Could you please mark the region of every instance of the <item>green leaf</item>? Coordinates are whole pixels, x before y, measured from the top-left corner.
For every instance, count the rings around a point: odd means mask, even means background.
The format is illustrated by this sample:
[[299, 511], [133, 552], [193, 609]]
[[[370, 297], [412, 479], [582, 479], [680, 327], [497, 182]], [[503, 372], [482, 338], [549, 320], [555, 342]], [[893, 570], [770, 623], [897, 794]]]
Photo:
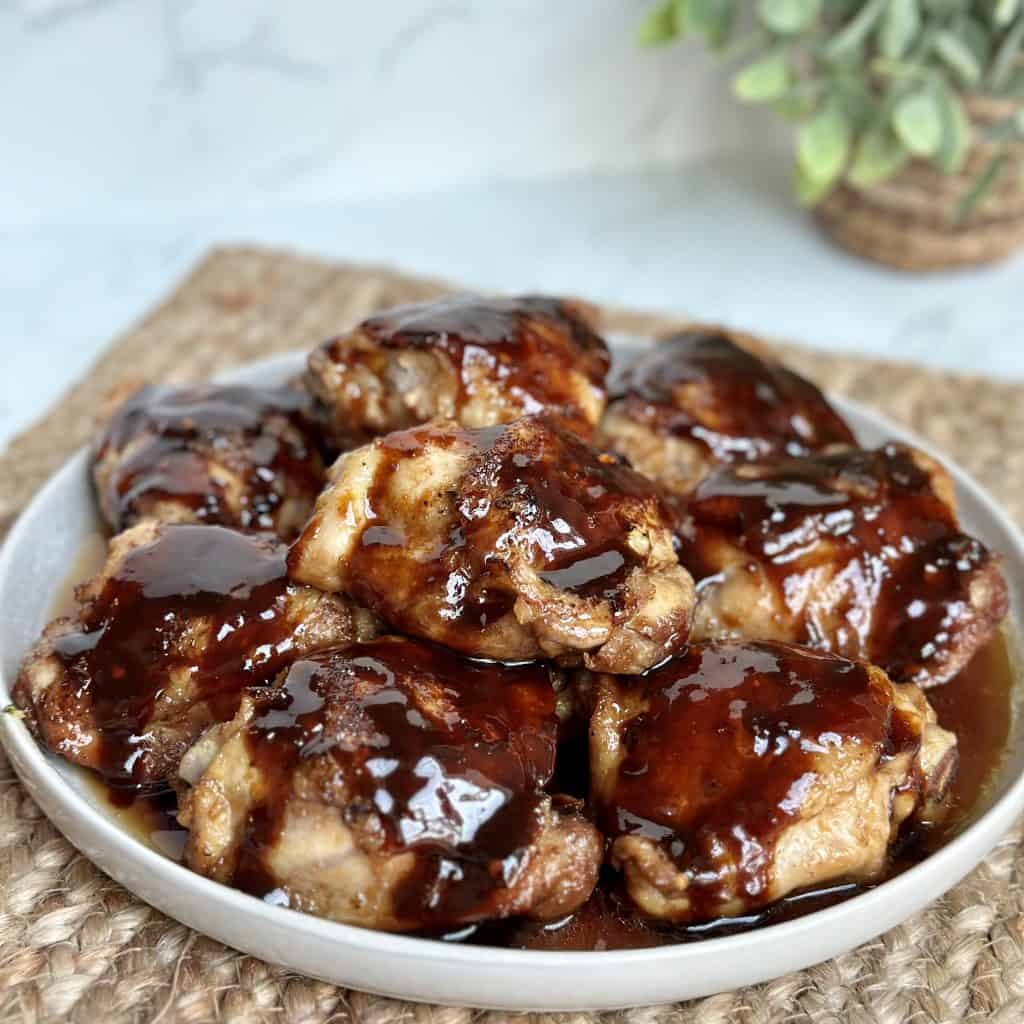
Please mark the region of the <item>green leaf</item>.
[[921, 19], [918, 0], [891, 0], [886, 9], [879, 32], [878, 43], [879, 52], [888, 59], [895, 60], [904, 56], [921, 28]]
[[996, 0], [993, 6], [992, 15], [992, 20], [997, 26], [1004, 27], [1010, 23], [1019, 10], [1020, 4], [1020, 0]]
[[679, 33], [679, 28], [676, 17], [676, 0], [665, 0], [649, 11], [642, 21], [637, 32], [637, 42], [643, 46], [653, 46], [662, 45], [674, 39]]
[[947, 30], [941, 30], [936, 34], [933, 45], [936, 53], [963, 83], [967, 85], [973, 85], [980, 79], [981, 69], [970, 47], [951, 31]]
[[789, 121], [803, 121], [814, 110], [817, 103], [817, 97], [813, 92], [800, 88], [789, 90], [777, 99], [771, 102], [770, 106], [778, 115]]
[[840, 102], [856, 133], [858, 133], [874, 120], [878, 113], [879, 101], [877, 93], [860, 74], [833, 76], [831, 83], [834, 98]]
[[1015, 98], [1024, 99], [1024, 67], [1019, 67], [1013, 72], [1002, 91], [1004, 95]]
[[822, 52], [825, 59], [831, 61], [838, 61], [849, 56], [861, 46], [875, 26], [890, 0], [868, 0], [859, 11], [825, 46]]
[[794, 191], [801, 203], [808, 206], [814, 205], [826, 196], [831, 189], [834, 181], [824, 180], [816, 180], [807, 175], [799, 164], [795, 167], [794, 176]]
[[942, 140], [942, 122], [940, 110], [933, 90], [926, 87], [922, 87], [900, 100], [893, 113], [893, 126], [901, 141], [913, 155], [925, 157], [934, 156], [938, 150]]
[[991, 42], [992, 34], [984, 24], [975, 17], [966, 16], [958, 20], [955, 26], [955, 31], [964, 44], [970, 49], [976, 62], [981, 69], [988, 66], [991, 54]]
[[704, 35], [710, 47], [714, 50], [722, 50], [729, 41], [735, 16], [735, 0], [689, 0], [686, 23], [687, 27]]
[[1007, 32], [994, 57], [989, 71], [987, 83], [995, 92], [1005, 87], [1014, 69], [1024, 41], [1024, 17], [1021, 17]]
[[759, 0], [757, 7], [758, 15], [762, 23], [771, 31], [780, 35], [791, 35], [801, 32], [814, 22], [821, 10], [821, 0]]
[[934, 159], [937, 166], [946, 174], [956, 174], [962, 169], [966, 159], [970, 140], [970, 125], [962, 103], [957, 95], [946, 87], [936, 88], [935, 94], [939, 109], [942, 127], [942, 133], [940, 145]]
[[742, 100], [757, 103], [768, 102], [779, 99], [787, 90], [790, 78], [787, 61], [783, 53], [774, 53], [748, 66], [739, 72], [734, 79], [733, 86], [736, 96]]
[[800, 128], [797, 143], [797, 156], [798, 166], [807, 178], [828, 184], [837, 178], [845, 165], [850, 149], [851, 127], [848, 117], [837, 103], [831, 102]]
[[965, 221], [990, 192], [1000, 177], [1009, 159], [1008, 154], [1004, 152], [994, 156], [980, 175], [972, 187], [961, 200], [956, 213], [956, 219], [960, 222]]
[[847, 175], [851, 184], [860, 189], [868, 188], [890, 177], [903, 166], [909, 157], [908, 151], [889, 126], [881, 125], [865, 133], [858, 144], [854, 158]]

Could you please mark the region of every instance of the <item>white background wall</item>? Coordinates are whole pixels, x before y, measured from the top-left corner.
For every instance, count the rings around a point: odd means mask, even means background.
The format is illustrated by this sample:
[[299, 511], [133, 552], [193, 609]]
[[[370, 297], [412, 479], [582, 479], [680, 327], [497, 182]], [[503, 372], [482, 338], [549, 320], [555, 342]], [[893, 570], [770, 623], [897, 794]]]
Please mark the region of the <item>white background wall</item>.
[[669, 311], [818, 345], [921, 360], [957, 368], [1024, 376], [1024, 258], [990, 270], [911, 279], [856, 260], [826, 242], [791, 198], [786, 134], [774, 119], [732, 101], [728, 73], [694, 45], [644, 52], [635, 45], [635, 29], [650, 0], [63, 0], [0, 0], [0, 444], [44, 410], [112, 337], [162, 296], [209, 245], [231, 241], [266, 242], [342, 259], [387, 263], [493, 290], [544, 290]]
[[732, 101], [722, 73], [701, 50], [639, 51], [634, 34], [647, 0], [391, 0], [381, 3], [345, 0], [0, 0], [0, 116], [4, 186], [0, 215], [23, 219], [56, 218], [114, 200], [126, 213], [154, 200], [200, 210], [224, 203], [358, 197], [398, 191], [422, 191], [469, 181], [544, 177], [577, 172], [634, 169], [776, 140], [778, 130]]

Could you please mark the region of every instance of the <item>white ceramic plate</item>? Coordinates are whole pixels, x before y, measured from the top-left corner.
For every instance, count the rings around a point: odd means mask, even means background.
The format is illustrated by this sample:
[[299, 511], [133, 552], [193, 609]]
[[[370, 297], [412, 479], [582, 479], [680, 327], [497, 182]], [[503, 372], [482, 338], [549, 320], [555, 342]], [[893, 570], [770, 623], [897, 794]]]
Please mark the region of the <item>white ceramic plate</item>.
[[[888, 930], [951, 887], [983, 858], [1024, 809], [1024, 738], [1016, 728], [999, 780], [967, 829], [928, 859], [890, 881], [828, 909], [747, 933], [652, 949], [592, 952], [542, 952], [468, 946], [357, 929], [277, 907], [189, 872], [125, 832], [77, 771], [41, 751], [17, 717], [0, 713], [0, 738], [29, 793], [71, 842], [113, 878], [168, 915], [231, 946], [311, 976], [362, 990], [415, 1000], [514, 1010], [574, 1010], [630, 1007], [697, 997], [763, 981], [835, 956]], [[99, 528], [89, 482], [87, 453], [79, 452], [46, 484], [16, 524], [0, 557], [0, 707], [6, 705], [20, 659], [46, 621], [55, 594], [86, 539]], [[1024, 599], [1024, 539], [991, 498], [959, 468], [946, 462], [957, 486], [964, 528], [1001, 553], [1012, 596], [1012, 634], [1019, 635]], [[895, 437], [928, 449], [928, 445], [854, 403], [837, 398], [833, 401], [867, 447]], [[229, 376], [232, 381], [273, 384], [297, 372], [303, 359], [298, 353], [256, 364]], [[632, 343], [621, 339], [615, 348], [620, 356]]]

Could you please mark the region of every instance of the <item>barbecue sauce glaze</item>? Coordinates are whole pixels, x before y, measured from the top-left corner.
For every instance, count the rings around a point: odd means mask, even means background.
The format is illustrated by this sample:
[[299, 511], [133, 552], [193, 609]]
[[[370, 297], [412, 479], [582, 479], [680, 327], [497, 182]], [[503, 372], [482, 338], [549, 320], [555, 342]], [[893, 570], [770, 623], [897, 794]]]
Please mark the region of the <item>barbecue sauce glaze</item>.
[[[835, 567], [836, 576], [859, 584], [847, 586], [848, 605], [837, 609], [842, 624], [831, 637], [820, 635], [813, 621], [806, 620], [800, 641], [881, 666], [896, 680], [925, 684], [942, 682], [942, 652], [971, 618], [970, 584], [978, 573], [993, 566], [993, 556], [979, 541], [960, 532], [953, 509], [936, 492], [930, 475], [903, 445], [887, 444], [881, 448], [719, 467], [701, 481], [685, 504], [678, 535], [680, 561], [692, 572], [699, 591], [716, 583], [721, 549], [738, 548], [751, 556], [751, 571], [764, 572], [786, 607], [788, 593], [803, 594], [802, 577], [811, 578], [818, 560]], [[1006, 589], [996, 575], [997, 596], [992, 614], [997, 621], [1006, 613]]]
[[[472, 295], [455, 295], [434, 302], [402, 306], [374, 315], [362, 323], [357, 331], [372, 343], [373, 348], [349, 344], [348, 335], [330, 340], [323, 347], [326, 357], [347, 372], [364, 366], [375, 378], [390, 380], [388, 353], [402, 350], [435, 354], [447, 365], [455, 380], [457, 411], [477, 396], [483, 382], [506, 397], [515, 416], [549, 411], [571, 428], [589, 437], [593, 427], [580, 407], [575, 389], [581, 374], [603, 404], [604, 382], [611, 358], [604, 340], [590, 327], [580, 307], [563, 300], [542, 296], [484, 300]], [[346, 394], [352, 427], [366, 420], [366, 399], [358, 394]], [[371, 439], [355, 430], [357, 443]]]
[[723, 332], [693, 330], [679, 333], [648, 348], [629, 363], [610, 385], [611, 400], [623, 399], [628, 416], [662, 433], [695, 442], [716, 459], [725, 462], [752, 460], [774, 455], [805, 455], [832, 445], [856, 445], [854, 434], [812, 383], [780, 365], [762, 360], [733, 341]]
[[[115, 533], [138, 521], [157, 503], [167, 499], [190, 510], [196, 521], [254, 529], [273, 529], [285, 489], [306, 493], [311, 504], [323, 482], [322, 442], [313, 417], [313, 402], [307, 392], [284, 386], [263, 388], [225, 385], [183, 389], [147, 385], [133, 394], [118, 408], [95, 447], [98, 462], [112, 455], [117, 461], [98, 489], [100, 504]], [[234, 508], [216, 468], [219, 462], [242, 484]]]

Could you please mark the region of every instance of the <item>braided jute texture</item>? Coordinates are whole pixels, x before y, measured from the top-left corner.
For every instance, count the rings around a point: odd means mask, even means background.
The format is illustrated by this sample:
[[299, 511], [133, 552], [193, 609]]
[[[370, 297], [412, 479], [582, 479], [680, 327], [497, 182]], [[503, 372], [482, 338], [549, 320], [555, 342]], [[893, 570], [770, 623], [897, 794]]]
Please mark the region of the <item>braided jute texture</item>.
[[[291, 1024], [336, 1021], [364, 1024], [504, 1024], [515, 1015], [415, 1005], [338, 989], [252, 959], [196, 934], [144, 905], [97, 870], [67, 843], [26, 795], [0, 753], [0, 1021], [133, 1022], [267, 1021]], [[39, 486], [90, 433], [92, 416], [104, 394], [123, 376], [180, 381], [202, 379], [221, 369], [291, 348], [304, 348], [389, 304], [433, 297], [446, 286], [373, 268], [339, 267], [278, 252], [237, 248], [217, 251], [204, 261], [165, 304], [120, 340], [58, 405], [0, 456], [0, 536]], [[824, 965], [760, 986], [687, 1004], [603, 1014], [552, 1014], [554, 1024], [761, 1024], [808, 1021], [817, 1024], [919, 1024], [960, 1021], [1024, 1022], [1024, 848], [1018, 826], [968, 879], [935, 905], [880, 938]], [[790, 363], [825, 387], [873, 405], [934, 441], [991, 489], [1020, 521], [1024, 516], [1024, 385], [960, 378], [908, 367], [778, 347]], [[605, 329], [660, 333], [680, 325], [664, 318], [606, 310], [601, 315]]]
[[[1024, 145], [1017, 143], [1003, 147], [986, 138], [987, 133], [1011, 118], [1023, 107], [1017, 100], [976, 95], [963, 97], [972, 127], [972, 141], [965, 164], [957, 174], [944, 174], [925, 159], [912, 160], [890, 179], [861, 190], [845, 183], [825, 198], [814, 211], [819, 222], [836, 241], [860, 256], [907, 271], [927, 271], [992, 262], [1006, 258], [1024, 243]], [[1007, 161], [993, 188], [963, 224], [958, 222], [957, 211], [997, 154]]]

